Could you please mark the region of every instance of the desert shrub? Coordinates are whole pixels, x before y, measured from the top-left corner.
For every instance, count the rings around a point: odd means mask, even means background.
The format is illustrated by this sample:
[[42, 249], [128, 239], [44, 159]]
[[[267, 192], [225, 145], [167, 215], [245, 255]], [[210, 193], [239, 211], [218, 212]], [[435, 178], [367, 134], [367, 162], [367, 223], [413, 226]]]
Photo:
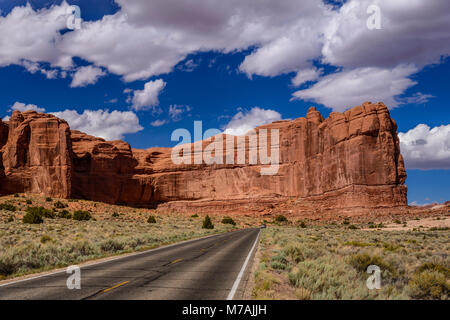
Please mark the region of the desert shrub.
[[271, 258], [271, 265], [270, 263], [271, 268], [279, 270], [283, 270], [287, 268], [288, 261], [287, 260], [284, 254], [284, 252], [279, 252], [279, 253]]
[[199, 217], [198, 214], [194, 214], [190, 216], [193, 218], [195, 218]]
[[19, 196], [18, 192], [17, 194], [16, 192], [14, 195], [15, 198], [18, 198]]
[[279, 270], [285, 270], [287, 267], [287, 265], [279, 262], [278, 261], [274, 261], [270, 263], [272, 264], [270, 265], [272, 269]]
[[355, 230], [359, 228], [357, 227], [356, 226], [352, 224], [352, 226], [351, 224], [348, 228], [352, 230]]
[[343, 299], [347, 293], [346, 286], [352, 274], [345, 269], [343, 265], [338, 264], [326, 257], [323, 257], [317, 260], [306, 260], [299, 263], [296, 268], [291, 271], [288, 275], [289, 284], [297, 288], [303, 288], [309, 291], [312, 299]]
[[28, 199], [27, 198], [26, 203], [27, 205], [31, 205], [32, 204], [32, 200]]
[[393, 223], [399, 224], [403, 223], [399, 220], [397, 219], [393, 221], [395, 222]]
[[9, 216], [8, 220], [6, 221], [9, 223], [14, 221], [14, 217], [13, 216]]
[[45, 243], [53, 240], [50, 236], [46, 235], [42, 235], [41, 240], [40, 238], [40, 242], [44, 244]]
[[203, 229], [214, 229], [214, 226], [208, 214], [203, 221], [202, 226]]
[[91, 219], [92, 218], [91, 214], [87, 211], [78, 210], [73, 213], [73, 220], [82, 221], [87, 221]]
[[431, 262], [426, 262], [417, 268], [416, 273], [420, 273], [426, 271], [434, 271], [442, 273], [447, 277], [450, 277], [450, 268], [447, 267], [437, 263]]
[[14, 262], [11, 257], [1, 257], [0, 260], [0, 275], [3, 276], [8, 276], [16, 272], [18, 268], [17, 263]]
[[0, 205], [0, 210], [10, 211], [14, 212], [16, 211], [16, 207], [14, 205], [7, 203], [3, 203], [1, 204]]
[[376, 244], [363, 242], [356, 241], [352, 240], [354, 241], [349, 241], [344, 243], [344, 245], [354, 246], [357, 247], [362, 247], [373, 246]]
[[68, 206], [60, 201], [58, 201], [54, 203], [54, 207], [59, 209], [63, 209], [67, 207]]
[[111, 239], [101, 243], [100, 247], [103, 252], [115, 252], [120, 251], [124, 249], [124, 244], [123, 244]]
[[396, 275], [396, 271], [393, 266], [386, 262], [380, 257], [376, 255], [372, 256], [366, 253], [358, 253], [360, 254], [355, 254], [351, 256], [348, 262], [352, 266], [359, 272], [365, 273], [369, 265], [377, 265], [380, 269], [389, 271], [392, 275]]
[[305, 222], [303, 221], [301, 221], [299, 225], [301, 228], [306, 228], [307, 227]]
[[413, 277], [409, 282], [409, 294], [412, 298], [419, 299], [446, 299], [448, 296], [450, 290], [450, 286], [447, 282], [445, 275], [443, 273], [436, 271], [427, 270], [419, 273], [416, 273]]
[[288, 260], [289, 260], [293, 263], [297, 264], [299, 262], [304, 260], [304, 257], [302, 253], [302, 249], [299, 246], [295, 245], [289, 245], [282, 250], [282, 251]]
[[224, 217], [221, 222], [223, 224], [229, 224], [236, 225], [235, 221], [230, 217]]
[[26, 209], [26, 213], [23, 218], [23, 223], [38, 224], [42, 223], [43, 222], [43, 218], [54, 218], [54, 213], [51, 211], [42, 207], [29, 207]]
[[72, 254], [73, 257], [78, 259], [80, 257], [91, 256], [97, 253], [95, 249], [88, 241], [84, 240], [82, 241], [78, 241], [70, 245], [68, 249], [68, 252]]
[[50, 210], [43, 207], [31, 207], [27, 208], [27, 211], [35, 211], [39, 213], [43, 218], [47, 218], [54, 219], [55, 217], [55, 213]]
[[72, 219], [72, 214], [67, 210], [63, 210], [57, 214], [58, 218], [71, 219]]
[[275, 221], [278, 222], [288, 222], [288, 219], [283, 215], [278, 215], [275, 217]]
[[43, 219], [41, 215], [40, 215], [35, 212], [27, 212], [24, 216], [22, 221], [24, 222], [22, 223], [34, 224], [38, 224], [43, 223]]
[[112, 215], [113, 219], [114, 218], [121, 216], [116, 212], [115, 211]]
[[156, 219], [155, 216], [151, 215], [151, 217], [150, 215], [147, 221], [147, 223], [156, 223]]
[[351, 223], [346, 219], [341, 223], [344, 225], [348, 225]]
[[449, 227], [432, 227], [428, 230], [431, 231], [446, 231], [450, 229]]
[[50, 202], [52, 202], [52, 198], [50, 197], [46, 197], [45, 201]]
[[384, 250], [393, 252], [394, 251], [395, 251], [401, 247], [392, 243], [383, 243]]

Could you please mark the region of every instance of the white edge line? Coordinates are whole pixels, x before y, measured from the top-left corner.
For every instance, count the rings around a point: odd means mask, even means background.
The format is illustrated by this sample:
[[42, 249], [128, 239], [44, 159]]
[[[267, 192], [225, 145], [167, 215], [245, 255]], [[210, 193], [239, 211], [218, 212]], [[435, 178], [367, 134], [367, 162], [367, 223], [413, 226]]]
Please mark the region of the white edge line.
[[226, 299], [227, 300], [233, 300], [235, 294], [240, 283], [248, 263], [253, 252], [259, 239], [260, 231], [259, 229], [258, 234], [252, 247], [249, 252], [243, 265]]
[[[86, 262], [87, 264], [79, 268], [81, 269], [110, 262], [113, 261], [123, 259], [134, 256], [136, 256], [156, 251], [179, 245], [202, 240], [210, 238], [215, 236], [219, 236], [239, 231], [244, 230], [242, 229], [234, 231], [211, 235], [204, 237], [193, 239], [182, 241], [152, 249], [140, 252], [132, 253], [125, 256], [121, 256], [107, 260], [93, 263]], [[66, 272], [67, 268], [63, 270], [57, 271], [44, 274], [24, 279], [8, 282], [0, 285], [2, 287], [23, 282], [54, 275]]]

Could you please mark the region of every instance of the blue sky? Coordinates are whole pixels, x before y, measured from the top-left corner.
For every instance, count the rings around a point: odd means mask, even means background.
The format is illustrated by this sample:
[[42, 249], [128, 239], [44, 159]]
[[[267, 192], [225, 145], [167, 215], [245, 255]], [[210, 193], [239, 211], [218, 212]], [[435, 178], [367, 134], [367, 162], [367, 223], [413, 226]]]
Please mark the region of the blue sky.
[[[235, 31], [220, 27], [220, 20], [229, 24], [228, 7], [214, 9], [199, 0], [199, 8], [192, 12], [185, 8], [179, 12], [173, 8], [174, 1], [109, 0], [89, 1], [67, 1], [81, 7], [82, 30], [66, 30], [65, 26], [67, 3], [60, 1], [29, 1], [31, 7], [25, 8], [27, 1], [0, 1], [0, 117], [7, 117], [13, 109], [37, 108], [66, 117], [72, 127], [109, 138], [122, 138], [136, 148], [176, 145], [169, 138], [175, 128], [193, 129], [193, 120], [203, 120], [203, 127], [236, 130], [274, 120], [304, 117], [309, 106], [315, 106], [326, 118], [331, 111], [342, 111], [366, 101], [384, 101], [391, 109], [391, 115], [397, 122], [407, 167], [408, 200], [420, 204], [450, 200], [450, 111], [447, 105], [450, 98], [448, 75], [450, 71], [449, 52], [450, 26], [446, 19], [424, 20], [428, 25], [421, 30], [412, 28], [407, 21], [422, 16], [427, 19], [429, 14], [449, 14], [436, 2], [432, 1], [416, 8], [405, 8], [400, 19], [399, 10], [379, 0], [383, 29], [354, 31], [354, 24], [366, 23], [367, 14], [356, 7], [366, 8], [368, 1], [348, 1], [335, 7], [318, 8], [313, 2], [289, 0], [288, 8], [275, 6], [269, 13], [250, 10]], [[262, 33], [253, 31], [249, 26], [260, 20]], [[140, 13], [151, 15], [157, 12], [150, 24]], [[332, 19], [340, 24], [337, 30], [330, 28]], [[292, 13], [295, 6], [306, 15]], [[87, 116], [86, 110], [103, 112]], [[16, 49], [4, 50], [6, 42]], [[259, 19], [264, 14], [269, 18]], [[43, 39], [39, 44], [34, 39]]]

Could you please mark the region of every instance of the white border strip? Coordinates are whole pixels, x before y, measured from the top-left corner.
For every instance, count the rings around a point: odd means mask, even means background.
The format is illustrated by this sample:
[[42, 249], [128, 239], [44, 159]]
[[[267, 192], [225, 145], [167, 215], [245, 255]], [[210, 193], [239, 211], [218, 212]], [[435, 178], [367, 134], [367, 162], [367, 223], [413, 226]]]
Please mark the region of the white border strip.
[[258, 242], [260, 233], [259, 229], [258, 234], [252, 247], [237, 277], [232, 287], [230, 292], [227, 297], [226, 300], [233, 300], [234, 296], [241, 281], [246, 268], [252, 254]]
[[[192, 239], [179, 242], [143, 251], [124, 255], [110, 259], [106, 258], [107, 260], [97, 262], [89, 263], [89, 261], [84, 262], [84, 265], [79, 266], [81, 269], [92, 266], [106, 263], [117, 260], [124, 259], [129, 257], [136, 256], [156, 251], [188, 243], [198, 241], [213, 237], [216, 237], [240, 231], [245, 230], [245, 229], [234, 230], [234, 231], [215, 234], [199, 238]], [[0, 287], [2, 287], [27, 281], [29, 281], [40, 278], [58, 274], [65, 273], [67, 268], [63, 268], [65, 269], [57, 271], [47, 273], [40, 275], [24, 279], [12, 281], [6, 283], [0, 284]]]

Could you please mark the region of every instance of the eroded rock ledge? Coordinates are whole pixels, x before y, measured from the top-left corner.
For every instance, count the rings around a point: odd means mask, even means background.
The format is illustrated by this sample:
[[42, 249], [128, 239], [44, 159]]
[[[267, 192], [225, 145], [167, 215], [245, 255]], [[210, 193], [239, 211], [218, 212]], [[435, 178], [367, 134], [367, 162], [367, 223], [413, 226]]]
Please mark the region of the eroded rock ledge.
[[[145, 150], [132, 149], [128, 143], [121, 141], [106, 141], [78, 131], [71, 131], [67, 122], [50, 115], [29, 111], [21, 113], [15, 110], [8, 122], [0, 121], [0, 194], [20, 192], [37, 193], [53, 197], [74, 198], [139, 206], [160, 206], [169, 210], [186, 211], [259, 211], [283, 201], [295, 201], [297, 206], [307, 208], [394, 207], [407, 205], [405, 180], [406, 174], [397, 136], [397, 127], [384, 103], [372, 104], [368, 102], [342, 113], [333, 112], [325, 120], [315, 108], [310, 108], [305, 118], [300, 118], [290, 121], [279, 121], [255, 129], [279, 129], [280, 157], [280, 166], [276, 175], [260, 175], [261, 165], [248, 164], [248, 154], [246, 164], [185, 164], [177, 165], [172, 162], [170, 148], [152, 148]], [[224, 157], [237, 149], [227, 150], [224, 142]], [[207, 146], [211, 141], [202, 141], [203, 147]]]

